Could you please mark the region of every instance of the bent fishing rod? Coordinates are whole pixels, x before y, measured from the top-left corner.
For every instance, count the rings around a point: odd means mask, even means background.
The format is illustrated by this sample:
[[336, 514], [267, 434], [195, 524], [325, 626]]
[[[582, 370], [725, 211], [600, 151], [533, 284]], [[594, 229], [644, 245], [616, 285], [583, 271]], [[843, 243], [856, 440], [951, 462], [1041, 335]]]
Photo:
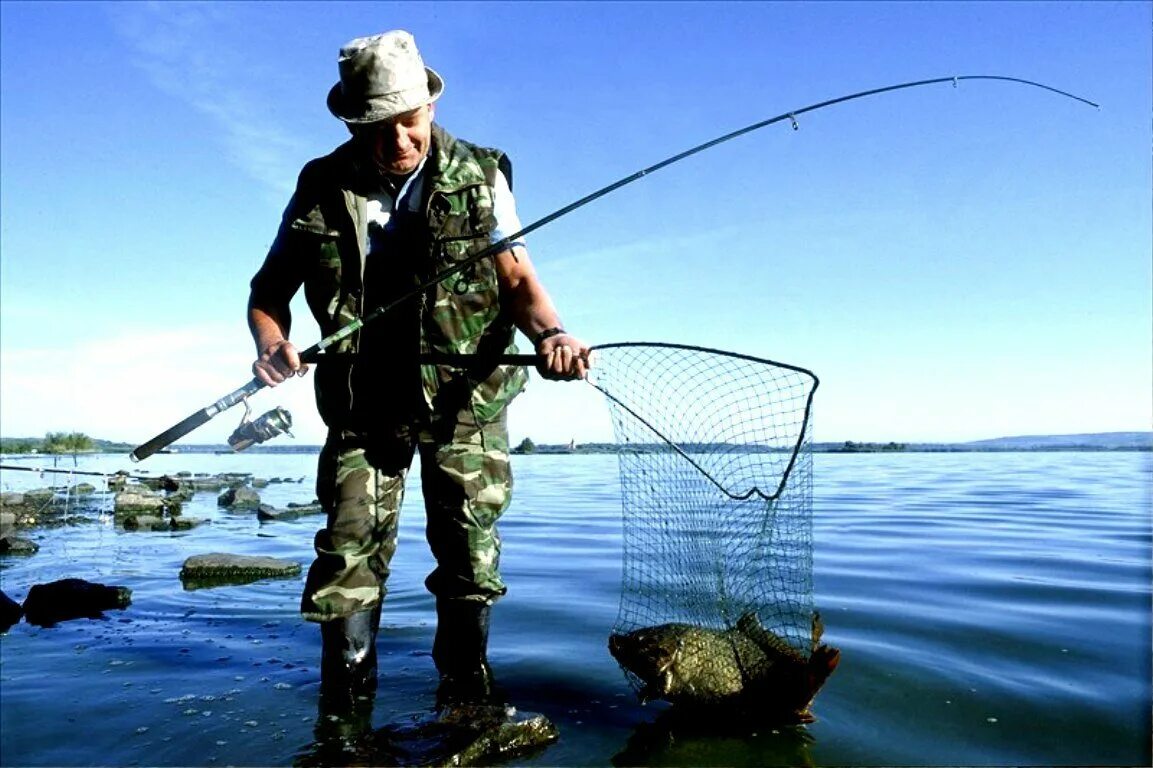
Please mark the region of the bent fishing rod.
[[[718, 145], [752, 132], [786, 120], [790, 121], [794, 130], [799, 129], [798, 116], [838, 104], [889, 92], [942, 83], [952, 83], [955, 88], [960, 81], [999, 81], [1039, 88], [1097, 108], [1098, 104], [1062, 90], [1032, 80], [998, 75], [963, 75], [913, 81], [866, 90], [804, 106], [735, 130], [674, 155], [601, 188], [547, 215], [516, 232], [441, 271], [392, 302], [380, 306], [302, 351], [299, 358], [305, 363], [315, 363], [324, 360], [324, 350], [346, 338], [405, 302], [483, 259], [489, 258], [510, 248], [513, 242], [559, 218], [654, 172]], [[254, 377], [250, 382], [191, 415], [133, 450], [129, 457], [135, 462], [141, 461], [196, 429], [220, 413], [242, 402], [266, 386], [262, 381]], [[539, 359], [532, 355], [485, 357], [489, 363], [508, 364], [534, 364]], [[421, 362], [435, 362], [432, 358]]]

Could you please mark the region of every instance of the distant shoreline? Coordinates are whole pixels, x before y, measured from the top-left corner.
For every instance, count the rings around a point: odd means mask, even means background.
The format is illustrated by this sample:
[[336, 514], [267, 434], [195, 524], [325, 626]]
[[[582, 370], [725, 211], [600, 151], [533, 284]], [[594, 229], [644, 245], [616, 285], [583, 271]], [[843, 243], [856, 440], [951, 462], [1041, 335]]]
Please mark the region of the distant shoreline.
[[[935, 453], [1092, 452], [1153, 452], [1153, 432], [1144, 441], [1088, 442], [1058, 442], [1039, 440], [1027, 443], [1026, 438], [1012, 438], [964, 443], [881, 443], [848, 441], [839, 443], [819, 442], [812, 445], [811, 452], [822, 454], [849, 454], [872, 453], [888, 454]], [[516, 455], [612, 455], [622, 453], [656, 453], [673, 450], [663, 443], [619, 445], [615, 443], [596, 442], [583, 444], [536, 444], [527, 449], [517, 447], [510, 452]], [[56, 458], [76, 456], [129, 453], [136, 446], [100, 442], [95, 448], [74, 453], [0, 452], [2, 459]], [[741, 453], [786, 453], [789, 449], [727, 444], [702, 445], [690, 444], [681, 447], [690, 454], [710, 452]], [[242, 452], [248, 454], [319, 454], [322, 445], [256, 445]], [[235, 453], [225, 444], [176, 445], [162, 453], [182, 455], [199, 455], [210, 454], [231, 455]]]

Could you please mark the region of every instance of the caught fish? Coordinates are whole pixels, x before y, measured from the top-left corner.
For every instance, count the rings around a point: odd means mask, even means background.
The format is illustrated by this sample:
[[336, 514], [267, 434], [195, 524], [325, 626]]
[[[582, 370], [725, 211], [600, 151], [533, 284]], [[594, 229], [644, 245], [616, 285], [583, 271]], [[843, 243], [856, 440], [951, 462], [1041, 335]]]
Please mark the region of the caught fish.
[[802, 722], [812, 722], [808, 707], [839, 661], [839, 650], [819, 642], [823, 630], [818, 613], [814, 614], [811, 653], [807, 658], [774, 633], [764, 628], [753, 613], [746, 613], [730, 629], [718, 630], [681, 623], [670, 623], [609, 636], [609, 651], [620, 664], [645, 684], [639, 693], [643, 699], [662, 699], [681, 705], [739, 703], [773, 714], [794, 717]]

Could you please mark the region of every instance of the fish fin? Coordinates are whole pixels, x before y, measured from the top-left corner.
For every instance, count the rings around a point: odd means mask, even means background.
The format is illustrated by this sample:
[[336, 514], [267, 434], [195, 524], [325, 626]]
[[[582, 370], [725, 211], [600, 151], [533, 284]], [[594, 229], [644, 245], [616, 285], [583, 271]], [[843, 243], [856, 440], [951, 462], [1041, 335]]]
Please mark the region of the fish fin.
[[809, 692], [809, 701], [816, 695], [839, 664], [840, 656], [839, 649], [826, 645], [822, 645], [815, 649], [809, 661], [807, 673]]

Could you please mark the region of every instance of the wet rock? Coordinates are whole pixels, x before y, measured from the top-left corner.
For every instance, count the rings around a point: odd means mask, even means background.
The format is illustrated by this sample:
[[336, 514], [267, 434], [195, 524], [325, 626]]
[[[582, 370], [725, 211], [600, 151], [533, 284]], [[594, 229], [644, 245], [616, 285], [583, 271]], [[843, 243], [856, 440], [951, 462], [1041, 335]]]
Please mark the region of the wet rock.
[[251, 482], [251, 487], [256, 488], [263, 488], [269, 486], [269, 481], [265, 479], [259, 478], [253, 478]]
[[83, 482], [75, 485], [67, 489], [67, 495], [71, 497], [86, 496], [93, 495], [96, 491], [95, 486], [89, 483]]
[[251, 556], [222, 553], [212, 553], [192, 556], [185, 560], [179, 576], [186, 590], [228, 585], [241, 585], [268, 578], [285, 578], [298, 576], [302, 570], [301, 565], [295, 561], [264, 556]]
[[16, 555], [29, 556], [35, 554], [39, 549], [39, 545], [32, 541], [21, 537], [10, 535], [0, 536], [0, 555]]
[[142, 480], [143, 484], [152, 490], [157, 491], [173, 492], [178, 491], [181, 487], [181, 481], [178, 479], [169, 475], [164, 475], [157, 478], [150, 478]]
[[373, 764], [437, 766], [488, 765], [518, 758], [539, 750], [555, 741], [560, 734], [554, 724], [541, 714], [525, 712], [520, 714], [513, 707], [493, 706], [469, 706], [449, 709], [435, 716], [430, 715], [413, 718], [410, 722], [385, 726], [372, 733], [369, 743]]
[[215, 476], [204, 476], [198, 475], [187, 480], [186, 484], [191, 487], [194, 491], [217, 491], [227, 486], [225, 481]]
[[232, 510], [258, 510], [261, 503], [259, 494], [250, 488], [242, 486], [234, 488], [230, 488], [222, 493], [218, 499], [218, 505]]
[[38, 509], [52, 503], [55, 499], [56, 491], [50, 488], [43, 488], [26, 491], [23, 494], [25, 505]]
[[78, 618], [100, 618], [105, 610], [126, 608], [131, 602], [131, 590], [121, 586], [107, 586], [79, 579], [69, 578], [45, 584], [34, 585], [30, 590], [23, 605], [25, 617], [29, 623], [41, 626], [49, 626], [58, 622]]
[[0, 533], [6, 532], [15, 526], [16, 522], [16, 516], [13, 512], [5, 510], [6, 511], [0, 511]]
[[257, 515], [261, 521], [285, 521], [311, 515], [323, 514], [325, 512], [318, 501], [310, 504], [301, 504], [291, 503], [284, 509], [279, 509], [267, 504], [260, 505]]
[[36, 509], [23, 493], [8, 492], [0, 494], [0, 515], [4, 516], [0, 521], [0, 526], [9, 527], [17, 525], [21, 519], [29, 518], [35, 513]]
[[160, 516], [145, 514], [129, 514], [123, 518], [122, 523], [124, 530], [129, 531], [147, 531], [170, 530], [171, 527], [169, 522]]
[[190, 530], [205, 523], [206, 520], [199, 518], [193, 518], [178, 516], [170, 519], [169, 524], [172, 531], [183, 531]]
[[161, 514], [165, 504], [165, 500], [155, 492], [139, 486], [133, 486], [116, 493], [114, 501], [114, 509], [117, 517], [126, 516], [130, 513], [150, 513]]
[[0, 633], [6, 632], [10, 627], [19, 622], [23, 615], [23, 609], [20, 604], [15, 601], [0, 589]]
[[246, 473], [234, 472], [232, 473], [220, 473], [217, 477], [226, 485], [231, 488], [237, 488], [243, 486], [248, 485], [253, 477], [251, 473]]

